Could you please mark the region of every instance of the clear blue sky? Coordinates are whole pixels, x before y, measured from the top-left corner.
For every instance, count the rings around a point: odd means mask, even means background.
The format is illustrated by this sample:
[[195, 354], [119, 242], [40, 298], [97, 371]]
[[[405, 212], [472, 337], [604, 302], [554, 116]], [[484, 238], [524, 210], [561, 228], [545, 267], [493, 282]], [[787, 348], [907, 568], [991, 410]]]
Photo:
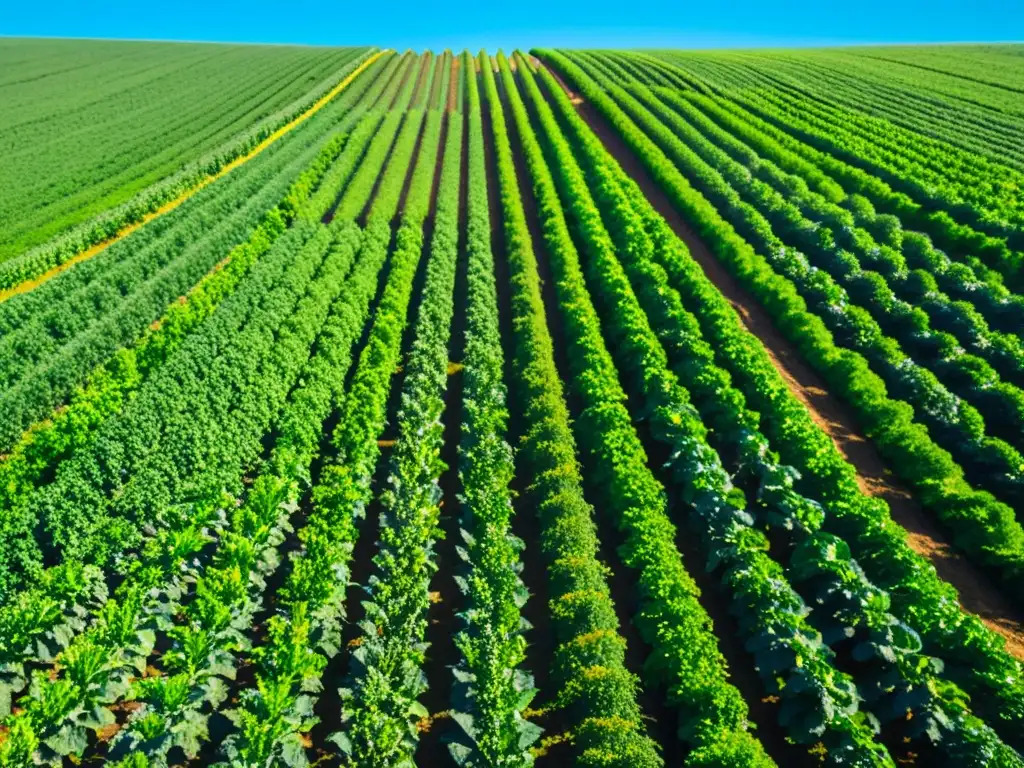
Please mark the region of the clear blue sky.
[[251, 0], [245, 3], [210, 0], [114, 0], [91, 2], [4, 0], [0, 3], [0, 35], [53, 36], [295, 43], [326, 45], [372, 44], [383, 47], [424, 49], [553, 46], [638, 47], [727, 47], [821, 45], [850, 43], [1024, 40], [1024, 0], [731, 0], [688, 4], [663, 0], [544, 0], [411, 3], [406, 0], [358, 0], [354, 2], [299, 0]]

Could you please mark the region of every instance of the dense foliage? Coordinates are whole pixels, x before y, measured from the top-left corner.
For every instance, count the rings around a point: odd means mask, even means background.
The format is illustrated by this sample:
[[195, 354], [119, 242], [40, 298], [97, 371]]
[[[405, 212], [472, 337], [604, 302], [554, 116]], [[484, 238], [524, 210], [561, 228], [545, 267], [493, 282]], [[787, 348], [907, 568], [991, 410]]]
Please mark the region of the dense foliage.
[[[338, 67], [232, 145], [244, 153], [283, 120], [299, 119], [242, 163], [190, 168], [147, 190], [158, 198], [194, 170], [195, 195], [105, 248], [88, 251], [89, 227], [1, 273], [0, 371], [0, 767], [106, 763], [122, 768], [204, 764], [243, 768], [578, 765], [593, 768], [954, 765], [1024, 768], [1024, 631], [1015, 619], [1024, 562], [1024, 341], [1019, 288], [1021, 154], [1016, 143], [1021, 75], [1001, 48], [958, 50], [944, 61], [925, 48], [770, 54], [542, 50], [527, 56], [344, 51]], [[223, 109], [268, 76], [212, 49], [238, 81]], [[101, 72], [104, 47], [66, 47], [68, 66]], [[319, 55], [280, 51], [297, 77]], [[167, 117], [163, 141], [203, 110]], [[162, 46], [132, 53], [162, 73]], [[45, 75], [52, 65], [27, 58], [18, 66]], [[56, 263], [68, 268], [19, 283]], [[123, 77], [97, 83], [118, 94]]]
[[50, 266], [134, 223], [251, 149], [314, 104], [371, 54], [371, 48], [315, 49], [296, 47], [215, 46], [60, 40], [8, 40], [0, 49], [0, 65], [9, 76], [0, 90], [6, 108], [0, 123], [0, 140], [10, 146], [0, 179], [17, 193], [5, 195], [0, 203], [0, 262], [17, 261], [0, 269], [0, 287], [6, 288], [43, 267]]

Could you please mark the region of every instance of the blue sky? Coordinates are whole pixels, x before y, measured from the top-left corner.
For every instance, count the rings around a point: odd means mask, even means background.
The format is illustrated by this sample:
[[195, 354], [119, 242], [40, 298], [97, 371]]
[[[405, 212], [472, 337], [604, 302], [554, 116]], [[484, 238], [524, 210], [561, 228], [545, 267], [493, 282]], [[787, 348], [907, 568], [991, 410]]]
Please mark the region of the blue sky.
[[1024, 0], [732, 0], [686, 4], [661, 0], [573, 0], [564, 3], [547, 0], [413, 3], [406, 0], [360, 0], [354, 3], [318, 0], [252, 0], [245, 2], [111, 0], [103, 3], [54, 0], [35, 2], [12, 0], [0, 3], [0, 35], [55, 36], [300, 43], [322, 45], [374, 44], [383, 47], [424, 49], [559, 46], [703, 48], [848, 44], [879, 42], [915, 42], [1024, 40]]

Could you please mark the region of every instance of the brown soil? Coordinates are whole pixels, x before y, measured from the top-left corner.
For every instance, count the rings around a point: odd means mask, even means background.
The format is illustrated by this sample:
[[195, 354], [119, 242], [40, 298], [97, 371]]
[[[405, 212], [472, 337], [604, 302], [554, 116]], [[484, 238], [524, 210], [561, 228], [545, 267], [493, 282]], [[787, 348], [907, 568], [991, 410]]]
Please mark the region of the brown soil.
[[[760, 340], [789, 388], [806, 407], [814, 420], [831, 438], [842, 455], [856, 470], [859, 484], [864, 492], [884, 499], [890, 507], [893, 520], [907, 531], [909, 545], [933, 564], [941, 578], [957, 589], [963, 609], [976, 615], [993, 631], [1005, 638], [1008, 652], [1019, 659], [1024, 659], [1024, 618], [1019, 610], [1001, 595], [990, 579], [954, 549], [931, 516], [911, 493], [894, 478], [873, 444], [861, 434], [855, 418], [845, 406], [828, 392], [823, 381], [801, 358], [799, 353], [774, 326], [768, 314], [758, 302], [745, 291], [692, 230], [640, 161], [597, 111], [571, 90], [553, 69], [549, 69], [587, 123], [623, 168], [640, 186], [648, 200], [686, 245], [707, 276], [731, 303], [746, 328]], [[532, 59], [537, 66], [544, 66], [538, 60]]]
[[105, 754], [109, 743], [124, 726], [130, 715], [142, 708], [143, 704], [137, 701], [121, 701], [109, 707], [110, 711], [117, 717], [117, 721], [95, 731], [90, 740], [92, 749], [87, 750], [86, 755], [94, 750]]
[[[583, 99], [571, 89], [556, 70], [548, 68], [548, 72], [552, 75], [573, 104], [578, 107], [583, 104]], [[529, 56], [535, 70], [545, 66], [540, 60], [533, 56]], [[586, 118], [593, 128], [593, 124], [588, 115], [582, 115]], [[622, 162], [620, 158], [619, 162]]]
[[447, 95], [447, 110], [450, 114], [456, 111], [458, 93], [459, 73], [461, 65], [461, 59], [457, 56], [453, 56], [451, 65], [452, 69], [449, 85], [449, 91]]

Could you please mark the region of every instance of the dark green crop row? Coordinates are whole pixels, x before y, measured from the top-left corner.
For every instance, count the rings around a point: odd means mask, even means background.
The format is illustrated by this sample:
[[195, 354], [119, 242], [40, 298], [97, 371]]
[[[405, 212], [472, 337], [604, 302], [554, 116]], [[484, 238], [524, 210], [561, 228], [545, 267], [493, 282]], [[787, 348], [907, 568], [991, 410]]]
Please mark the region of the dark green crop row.
[[[466, 101], [468, 134], [466, 207], [466, 320], [463, 362], [463, 424], [459, 447], [460, 522], [462, 568], [456, 576], [466, 604], [460, 615], [463, 627], [454, 640], [460, 652], [460, 663], [453, 668], [452, 713], [461, 733], [448, 744], [456, 765], [478, 768], [500, 765], [512, 768], [526, 768], [533, 763], [530, 749], [542, 730], [523, 715], [536, 693], [532, 676], [521, 667], [526, 657], [526, 623], [520, 614], [528, 593], [520, 577], [520, 552], [526, 545], [512, 534], [512, 495], [509, 487], [514, 473], [512, 452], [505, 439], [508, 418], [493, 255], [491, 251], [482, 113], [477, 76], [466, 79]], [[469, 72], [474, 63], [467, 51], [462, 58], [462, 66]]]
[[[924, 221], [908, 198], [892, 191], [886, 183], [811, 147], [730, 102], [691, 93], [681, 94], [713, 122], [779, 167], [798, 177], [826, 199], [842, 205], [852, 213], [859, 224], [872, 233], [879, 241], [901, 246], [908, 267], [929, 272], [944, 292], [960, 301], [970, 302], [996, 330], [1019, 335], [1022, 331], [1021, 314], [1024, 310], [1024, 297], [1011, 293], [1003, 284], [1002, 276], [982, 264], [976, 257], [965, 256], [962, 261], [955, 261], [935, 247], [925, 232], [935, 233], [940, 220]], [[965, 240], [957, 250], [965, 249], [969, 255], [978, 244]], [[851, 190], [848, 196], [840, 183]], [[914, 227], [921, 227], [921, 232], [912, 231]]]
[[[515, 179], [507, 172], [499, 174], [501, 229], [505, 255], [509, 262], [512, 324], [511, 359], [514, 417], [523, 419], [522, 437], [517, 448], [517, 469], [530, 478], [523, 502], [535, 506], [543, 534], [538, 545], [548, 566], [549, 604], [557, 643], [551, 676], [558, 689], [548, 705], [561, 711], [567, 719], [574, 758], [578, 765], [659, 768], [663, 763], [654, 742], [648, 736], [637, 698], [639, 681], [625, 666], [626, 648], [610, 593], [605, 566], [599, 561], [599, 545], [592, 509], [583, 496], [583, 483], [561, 381], [554, 361], [553, 344], [546, 321], [537, 268], [528, 254], [530, 240]], [[484, 143], [479, 109], [468, 111], [470, 134], [479, 133], [481, 138], [470, 145], [470, 190], [478, 190], [468, 201], [467, 248], [489, 252], [490, 241]], [[472, 73], [472, 61], [464, 60], [463, 72]], [[494, 280], [485, 273], [478, 280]]]
[[[446, 145], [442, 159], [442, 181], [455, 184], [446, 188], [445, 210], [456, 210], [437, 226], [429, 254], [423, 256], [423, 225], [430, 203], [430, 191], [440, 150], [443, 114], [435, 110], [427, 113], [410, 192], [396, 240], [389, 281], [409, 279], [397, 268], [407, 259], [414, 273], [418, 258], [427, 258], [424, 283], [409, 350], [402, 367], [405, 374], [397, 418], [397, 438], [388, 461], [387, 487], [380, 492], [381, 509], [372, 574], [363, 587], [366, 595], [357, 648], [351, 652], [349, 680], [339, 692], [342, 702], [341, 729], [332, 736], [345, 757], [357, 765], [397, 765], [410, 762], [418, 743], [418, 723], [427, 713], [417, 701], [427, 687], [423, 666], [428, 645], [424, 642], [430, 598], [430, 583], [437, 568], [435, 546], [439, 531], [441, 492], [439, 481], [446, 464], [440, 458], [444, 438], [443, 411], [448, 369], [448, 346], [452, 313], [457, 249], [440, 247], [440, 242], [456, 234], [460, 143]], [[401, 326], [395, 324], [389, 344], [401, 344]], [[378, 309], [370, 344], [382, 317]]]
[[[223, 253], [235, 262], [209, 276], [210, 285], [182, 303], [175, 302], [156, 330], [151, 329], [137, 346], [123, 349], [93, 372], [91, 384], [77, 394], [71, 406], [56, 413], [54, 419], [28, 431], [3, 460], [4, 492], [9, 504], [4, 518], [6, 550], [3, 583], [7, 596], [18, 575], [22, 578], [33, 573], [43, 564], [41, 545], [29, 531], [36, 528], [38, 519], [48, 519], [44, 506], [46, 497], [59, 507], [57, 514], [73, 513], [75, 501], [62, 502], [61, 482], [62, 475], [74, 476], [73, 463], [86, 472], [83, 455], [96, 457], [109, 447], [121, 413], [138, 390], [160, 372], [174, 352], [191, 338], [191, 333], [220, 305], [250, 268], [275, 241], [288, 222], [286, 208], [302, 200], [317, 183], [339, 150], [346, 145], [344, 139], [332, 139], [318, 149], [314, 132], [311, 145], [299, 141], [299, 157], [283, 167], [294, 175], [281, 178], [292, 183], [279, 206], [272, 208], [244, 245]], [[91, 261], [37, 290], [44, 295], [28, 294], [34, 300], [59, 295], [66, 279], [88, 287]], [[55, 485], [36, 492], [36, 482], [59, 463], [63, 462]], [[316, 124], [316, 118], [306, 123], [314, 129], [329, 129], [332, 123]], [[360, 89], [357, 100], [384, 86], [382, 81], [368, 91]], [[67, 534], [79, 541], [85, 533], [72, 527]], [[293, 170], [305, 158], [309, 168], [301, 173]], [[125, 546], [115, 535], [104, 545]], [[155, 488], [165, 487], [174, 473], [155, 484]], [[82, 555], [103, 558], [102, 549]], [[356, 144], [341, 156], [362, 151]], [[287, 160], [296, 154], [293, 147], [283, 156]], [[153, 429], [151, 417], [138, 415]], [[182, 468], [186, 477], [194, 470], [187, 465]], [[247, 167], [240, 172], [244, 178], [253, 171]], [[149, 401], [160, 411], [155, 399]], [[54, 284], [56, 295], [48, 290]], [[72, 345], [71, 352], [81, 349]]]
[[834, 392], [850, 405], [867, 435], [873, 439], [898, 476], [917, 490], [921, 499], [954, 533], [954, 543], [1009, 585], [1020, 584], [1024, 562], [1024, 534], [1011, 509], [986, 493], [974, 490], [963, 478], [963, 471], [947, 452], [937, 446], [921, 425], [914, 423], [912, 408], [889, 398], [884, 382], [871, 371], [866, 360], [859, 353], [839, 348], [821, 318], [810, 311], [790, 279], [775, 272], [765, 255], [753, 248], [686, 179], [660, 149], [589, 76], [558, 53], [543, 52], [578, 87], [639, 156], [679, 210], [683, 212], [719, 258], [747, 290], [765, 306], [777, 325], [826, 381]]
[[[685, 497], [694, 500], [696, 529], [712, 549], [710, 560], [725, 568], [729, 582], [751, 603], [733, 603], [742, 623], [756, 628], [766, 615], [791, 621], [768, 627], [773, 642], [758, 650], [758, 667], [771, 684], [786, 672], [767, 660], [786, 640], [801, 650], [803, 672], [812, 669], [805, 649], [818, 648], [820, 672], [826, 671], [830, 652], [856, 637], [855, 657], [862, 662], [854, 676], [861, 708], [890, 728], [902, 726], [904, 710], [913, 712], [913, 731], [900, 733], [900, 738], [927, 738], [978, 766], [998, 753], [1012, 754], [978, 719], [963, 711], [963, 692], [935, 675], [940, 663], [922, 656], [916, 634], [880, 608], [890, 598], [861, 576], [859, 591], [855, 591], [853, 577], [862, 572], [852, 561], [840, 586], [855, 593], [844, 606], [809, 611], [801, 596], [817, 609], [819, 593], [806, 585], [811, 580], [829, 584], [835, 567], [829, 558], [821, 557], [822, 541], [806, 535], [821, 527], [822, 506], [794, 490], [795, 469], [773, 463], [768, 442], [745, 407], [743, 394], [729, 386], [727, 374], [711, 365], [699, 371], [679, 361], [677, 380], [667, 370], [668, 359], [660, 344], [680, 351], [680, 330], [693, 330], [694, 318], [687, 318], [664, 270], [651, 261], [654, 249], [642, 219], [614, 177], [613, 165], [592, 133], [587, 147], [574, 147], [558, 136], [558, 129], [545, 104], [538, 109], [548, 126], [554, 164], [564, 184], [563, 200], [574, 216], [588, 258], [583, 269], [602, 310], [602, 323], [629, 379], [640, 389], [640, 404], [656, 438], [672, 449], [671, 469], [681, 482]], [[809, 542], [780, 562], [790, 564], [785, 572], [765, 554], [769, 543], [751, 525], [756, 519], [801, 533]], [[719, 441], [755, 479], [746, 509], [708, 441], [704, 418], [708, 419]], [[588, 157], [592, 186], [601, 203], [592, 200], [574, 157]], [[843, 675], [827, 674], [839, 702], [845, 699]], [[702, 394], [700, 412], [690, 405], [687, 385]], [[843, 751], [824, 739], [832, 760], [843, 761]], [[645, 310], [659, 329], [660, 342], [644, 319]], [[595, 212], [599, 206], [612, 231], [605, 232]], [[793, 696], [785, 685], [780, 692], [785, 710]], [[803, 702], [808, 711], [819, 710], [817, 701]], [[571, 112], [562, 111], [565, 121], [580, 120]], [[764, 609], [772, 596], [777, 601], [775, 610]], [[816, 629], [828, 629], [824, 638], [816, 638]], [[757, 581], [769, 577], [773, 587]]]
[[[737, 690], [727, 682], [727, 670], [711, 627], [710, 619], [697, 599], [700, 592], [685, 567], [676, 545], [676, 530], [668, 515], [667, 496], [649, 468], [646, 454], [630, 418], [615, 366], [601, 336], [601, 327], [580, 276], [564, 272], [559, 262], [575, 259], [575, 249], [562, 212], [554, 182], [520, 101], [510, 93], [517, 129], [537, 201], [545, 248], [552, 263], [559, 305], [565, 327], [572, 381], [584, 408], [573, 426], [585, 456], [584, 465], [604, 496], [603, 507], [626, 540], [620, 551], [626, 564], [637, 573], [641, 608], [636, 623], [656, 655], [647, 663], [668, 686], [672, 704], [680, 709], [680, 727], [695, 750], [691, 759], [698, 764], [745, 765], [772, 765], [756, 738], [748, 730], [748, 708]], [[499, 152], [504, 141], [497, 135]]]
[[[389, 223], [397, 211], [398, 195], [388, 193], [389, 207], [376, 208], [365, 230], [356, 267], [344, 289], [349, 302], [337, 318], [336, 337], [343, 367], [333, 374], [334, 387], [320, 399], [324, 415], [338, 409], [342, 415], [331, 441], [335, 452], [312, 488], [312, 509], [299, 536], [301, 546], [281, 589], [278, 613], [270, 623], [267, 641], [252, 652], [256, 673], [255, 684], [242, 690], [233, 716], [234, 728], [222, 742], [220, 752], [229, 765], [258, 767], [268, 764], [305, 765], [304, 736], [317, 722], [312, 713], [327, 660], [339, 653], [352, 554], [371, 493], [370, 484], [380, 451], [377, 440], [382, 430], [392, 375], [396, 369], [412, 286], [422, 248], [422, 220], [404, 221], [396, 239]], [[385, 163], [394, 134], [390, 134], [383, 152], [371, 145], [363, 161], [370, 164], [370, 173], [356, 172], [343, 196], [356, 201], [361, 211], [373, 194], [376, 177], [383, 175], [382, 186], [403, 186], [412, 156], [412, 148], [397, 161]], [[429, 197], [434, 165], [432, 161], [416, 163], [409, 198]], [[387, 277], [372, 322], [369, 311], [383, 274]], [[368, 320], [371, 324], [365, 346], [355, 360], [355, 347]], [[307, 451], [320, 441], [319, 432], [308, 433]], [[343, 394], [342, 386], [353, 363], [356, 369]], [[395, 243], [389, 264], [385, 267], [394, 238]]]
[[[619, 170], [616, 178], [644, 216], [654, 242], [657, 261], [700, 324], [688, 333], [705, 335], [711, 346], [687, 344], [687, 355], [700, 355], [705, 361], [699, 369], [689, 369], [687, 379], [700, 382], [707, 365], [715, 361], [728, 370], [753, 407], [760, 412], [761, 421], [784, 461], [795, 466], [804, 475], [798, 486], [822, 501], [825, 511], [824, 528], [849, 542], [854, 554], [874, 581], [891, 593], [898, 615], [922, 636], [926, 652], [944, 659], [950, 676], [973, 694], [979, 711], [1006, 736], [1014, 732], [1024, 713], [1019, 663], [1004, 651], [1004, 641], [959, 608], [954, 590], [937, 578], [934, 568], [908, 547], [905, 532], [890, 519], [885, 503], [861, 493], [852, 467], [844, 462], [829, 437], [814, 424], [804, 407], [791, 393], [758, 340], [743, 329], [735, 310], [711, 283], [664, 221], [657, 217], [634, 182]], [[581, 152], [601, 158], [579, 119], [569, 124]], [[563, 116], [574, 114], [573, 108], [544, 69], [549, 95]], [[654, 158], [659, 151], [620, 115], [617, 126], [635, 139], [638, 152], [645, 146]], [[719, 398], [721, 382], [709, 381], [708, 395]], [[673, 178], [666, 164], [663, 178]]]
[[[193, 550], [204, 542], [203, 528], [191, 527], [205, 518], [199, 515], [185, 527], [191, 536], [167, 549], [135, 561], [134, 569], [86, 632], [81, 633], [55, 658], [61, 673], [52, 681], [38, 671], [27, 694], [19, 703], [19, 717], [27, 721], [44, 761], [79, 754], [86, 748], [87, 731], [112, 723], [115, 717], [105, 709], [125, 696], [131, 676], [144, 667], [155, 640], [153, 616], [182, 593], [177, 581], [182, 576], [166, 569], [166, 563], [175, 564], [177, 549]], [[309, 351], [349, 268], [354, 250], [351, 229], [321, 230], [298, 228], [281, 239], [276, 261], [285, 274], [266, 271], [266, 277], [277, 280], [270, 292], [256, 281], [255, 288], [263, 288], [265, 299], [238, 331], [224, 324], [238, 350], [258, 366], [263, 398], [284, 398], [309, 356]], [[233, 516], [231, 528], [219, 539], [218, 556], [236, 552], [235, 538], [244, 536], [245, 517]], [[266, 406], [251, 392], [246, 410], [250, 419]], [[233, 382], [238, 390], [253, 373], [236, 364], [230, 369], [240, 377]], [[199, 335], [191, 346], [192, 359], [204, 357], [199, 341], [212, 341]], [[341, 233], [341, 247], [328, 249], [336, 231]], [[275, 503], [266, 526], [277, 528]], [[208, 583], [209, 572], [201, 573], [197, 587]], [[224, 415], [211, 410], [210, 417], [225, 421]], [[273, 348], [261, 355], [258, 343]], [[164, 574], [172, 576], [170, 582], [158, 580]], [[209, 489], [210, 498], [216, 498], [216, 489]], [[230, 351], [222, 357], [231, 361]], [[234, 466], [247, 466], [243, 460]], [[173, 509], [164, 513], [173, 517]]]
[[[977, 356], [966, 354], [956, 336], [937, 332], [930, 323], [940, 310], [955, 311], [948, 301], [935, 308], [942, 296], [933, 295], [912, 304], [896, 297], [887, 280], [877, 273], [863, 270], [857, 256], [881, 250], [868, 232], [856, 232], [848, 222], [829, 223], [827, 211], [801, 212], [799, 191], [782, 193], [752, 176], [749, 170], [713, 145], [651, 92], [636, 85], [629, 92], [651, 112], [642, 114], [642, 119], [655, 118], [677, 135], [694, 155], [680, 156], [680, 144], [658, 142], [680, 167], [696, 174], [698, 186], [726, 212], [725, 217], [751, 242], [767, 253], [781, 253], [793, 245], [801, 249], [796, 256], [808, 255], [810, 264], [781, 266], [843, 344], [863, 353], [896, 396], [913, 405], [917, 419], [926, 426], [939, 444], [951, 452], [974, 483], [1016, 506], [1024, 493], [1024, 458], [1002, 438], [991, 437], [985, 419], [1006, 426], [998, 430], [1014, 443], [1022, 443], [1019, 426], [1024, 418], [1024, 396], [1017, 387], [1003, 383], [991, 366]], [[725, 197], [700, 173], [717, 174], [737, 194]], [[979, 351], [992, 347], [993, 339], [982, 336]], [[974, 407], [975, 402], [985, 409], [984, 415]], [[809, 266], [822, 270], [820, 274], [812, 273]]]

